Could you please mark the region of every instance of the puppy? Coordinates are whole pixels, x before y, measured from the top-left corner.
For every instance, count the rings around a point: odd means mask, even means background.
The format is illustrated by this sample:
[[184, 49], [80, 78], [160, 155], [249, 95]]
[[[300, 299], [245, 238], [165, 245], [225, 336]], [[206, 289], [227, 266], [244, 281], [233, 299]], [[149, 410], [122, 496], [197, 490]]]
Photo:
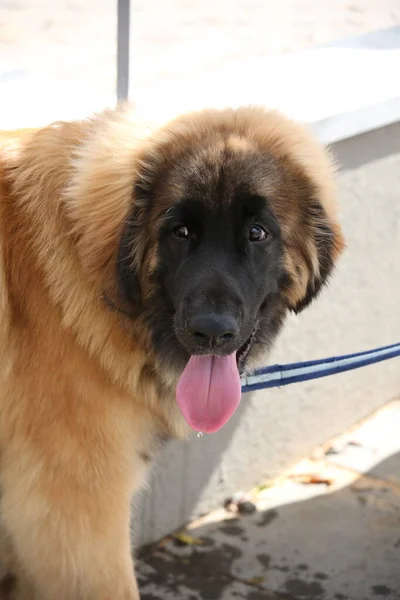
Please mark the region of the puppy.
[[300, 312], [317, 295], [331, 273], [344, 244], [336, 213], [333, 169], [328, 155], [302, 127], [277, 114], [260, 108], [200, 112], [183, 116], [152, 132], [137, 123], [130, 107], [123, 107], [80, 122], [56, 123], [37, 132], [27, 132], [9, 148], [2, 139], [0, 226], [0, 374], [1, 516], [9, 584], [14, 576], [13, 598], [44, 600], [137, 600], [139, 596], [131, 558], [129, 530], [131, 496], [143, 480], [146, 465], [164, 438], [185, 436], [192, 429], [213, 434], [225, 424], [240, 403], [240, 376], [269, 350], [289, 311]]

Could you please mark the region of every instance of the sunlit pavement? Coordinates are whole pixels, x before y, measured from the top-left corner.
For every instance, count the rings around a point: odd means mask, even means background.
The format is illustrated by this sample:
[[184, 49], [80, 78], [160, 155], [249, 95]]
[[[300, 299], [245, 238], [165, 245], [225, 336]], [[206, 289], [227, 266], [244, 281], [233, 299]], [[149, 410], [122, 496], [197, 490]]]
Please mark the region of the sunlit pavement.
[[[146, 106], [149, 101], [158, 112], [165, 102], [181, 112], [189, 107], [181, 95], [189, 94], [195, 80], [195, 90], [192, 94], [201, 104], [217, 99], [228, 80], [241, 98], [246, 83], [241, 82], [241, 72], [247, 72], [247, 64], [262, 63], [273, 55], [294, 52], [343, 38], [400, 25], [400, 4], [398, 0], [381, 0], [375, 3], [359, 0], [286, 0], [282, 3], [271, 0], [218, 0], [131, 0], [131, 98], [136, 104]], [[4, 0], [0, 5], [0, 127], [10, 129], [43, 125], [55, 120], [82, 118], [115, 102], [117, 3], [106, 0]], [[258, 81], [256, 89], [264, 87], [261, 95], [255, 92], [257, 102], [270, 102], [270, 93], [282, 78], [265, 75], [265, 66], [259, 64], [250, 76], [251, 84]], [[229, 104], [236, 101], [234, 92], [228, 92]], [[235, 77], [235, 70], [241, 66], [241, 70]]]
[[137, 568], [143, 600], [218, 600], [245, 598], [252, 600], [372, 600], [381, 598], [399, 600], [400, 594], [400, 400], [389, 404], [353, 429], [315, 450], [311, 458], [303, 460], [277, 480], [263, 483], [247, 496], [257, 509], [245, 515], [235, 511], [235, 504], [228, 510], [223, 508], [196, 521], [184, 530], [152, 547], [143, 550], [137, 564]]

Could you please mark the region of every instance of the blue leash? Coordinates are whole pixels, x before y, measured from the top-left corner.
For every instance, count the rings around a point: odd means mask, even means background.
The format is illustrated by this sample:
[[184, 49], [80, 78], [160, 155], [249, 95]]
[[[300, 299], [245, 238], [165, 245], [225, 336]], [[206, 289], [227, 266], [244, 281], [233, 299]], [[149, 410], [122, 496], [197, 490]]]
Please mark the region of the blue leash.
[[400, 356], [400, 343], [358, 353], [312, 361], [294, 363], [283, 365], [275, 365], [259, 369], [242, 380], [242, 391], [243, 393], [257, 390], [283, 386], [298, 382], [306, 381], [340, 373], [369, 365]]

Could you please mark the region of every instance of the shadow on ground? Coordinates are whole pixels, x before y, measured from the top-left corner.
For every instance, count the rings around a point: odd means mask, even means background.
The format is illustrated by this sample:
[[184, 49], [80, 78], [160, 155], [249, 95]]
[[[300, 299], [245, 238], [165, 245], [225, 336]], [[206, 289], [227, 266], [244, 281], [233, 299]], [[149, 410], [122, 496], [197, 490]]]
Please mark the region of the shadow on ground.
[[[145, 550], [138, 562], [138, 574], [143, 600], [230, 600], [245, 598], [252, 600], [380, 600], [400, 600], [400, 452], [380, 461], [379, 450], [351, 442], [340, 450], [331, 450], [318, 462], [319, 470], [332, 485], [299, 483], [298, 476], [318, 463], [306, 461], [298, 467], [298, 472], [284, 478], [277, 484], [260, 491], [256, 501], [257, 510], [252, 515], [238, 516], [221, 509], [189, 527], [190, 543], [185, 545], [173, 538]], [[356, 471], [367, 463], [374, 465], [363, 473]]]

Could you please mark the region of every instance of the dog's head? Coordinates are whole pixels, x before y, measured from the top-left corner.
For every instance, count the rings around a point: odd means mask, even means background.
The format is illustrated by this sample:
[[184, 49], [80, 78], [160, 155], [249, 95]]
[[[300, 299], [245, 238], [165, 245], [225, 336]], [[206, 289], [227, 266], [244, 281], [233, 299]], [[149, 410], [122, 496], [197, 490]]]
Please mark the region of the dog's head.
[[161, 366], [181, 375], [177, 389], [177, 398], [184, 415], [193, 428], [205, 431], [215, 431], [230, 417], [240, 398], [240, 374], [273, 342], [288, 310], [298, 312], [309, 304], [327, 280], [343, 247], [343, 239], [335, 214], [332, 167], [326, 152], [301, 128], [276, 113], [254, 108], [236, 110], [208, 111], [179, 118], [149, 137], [137, 151], [132, 169], [134, 173], [130, 204], [121, 227], [116, 260], [117, 279], [123, 306], [128, 307], [134, 317], [145, 324]]

